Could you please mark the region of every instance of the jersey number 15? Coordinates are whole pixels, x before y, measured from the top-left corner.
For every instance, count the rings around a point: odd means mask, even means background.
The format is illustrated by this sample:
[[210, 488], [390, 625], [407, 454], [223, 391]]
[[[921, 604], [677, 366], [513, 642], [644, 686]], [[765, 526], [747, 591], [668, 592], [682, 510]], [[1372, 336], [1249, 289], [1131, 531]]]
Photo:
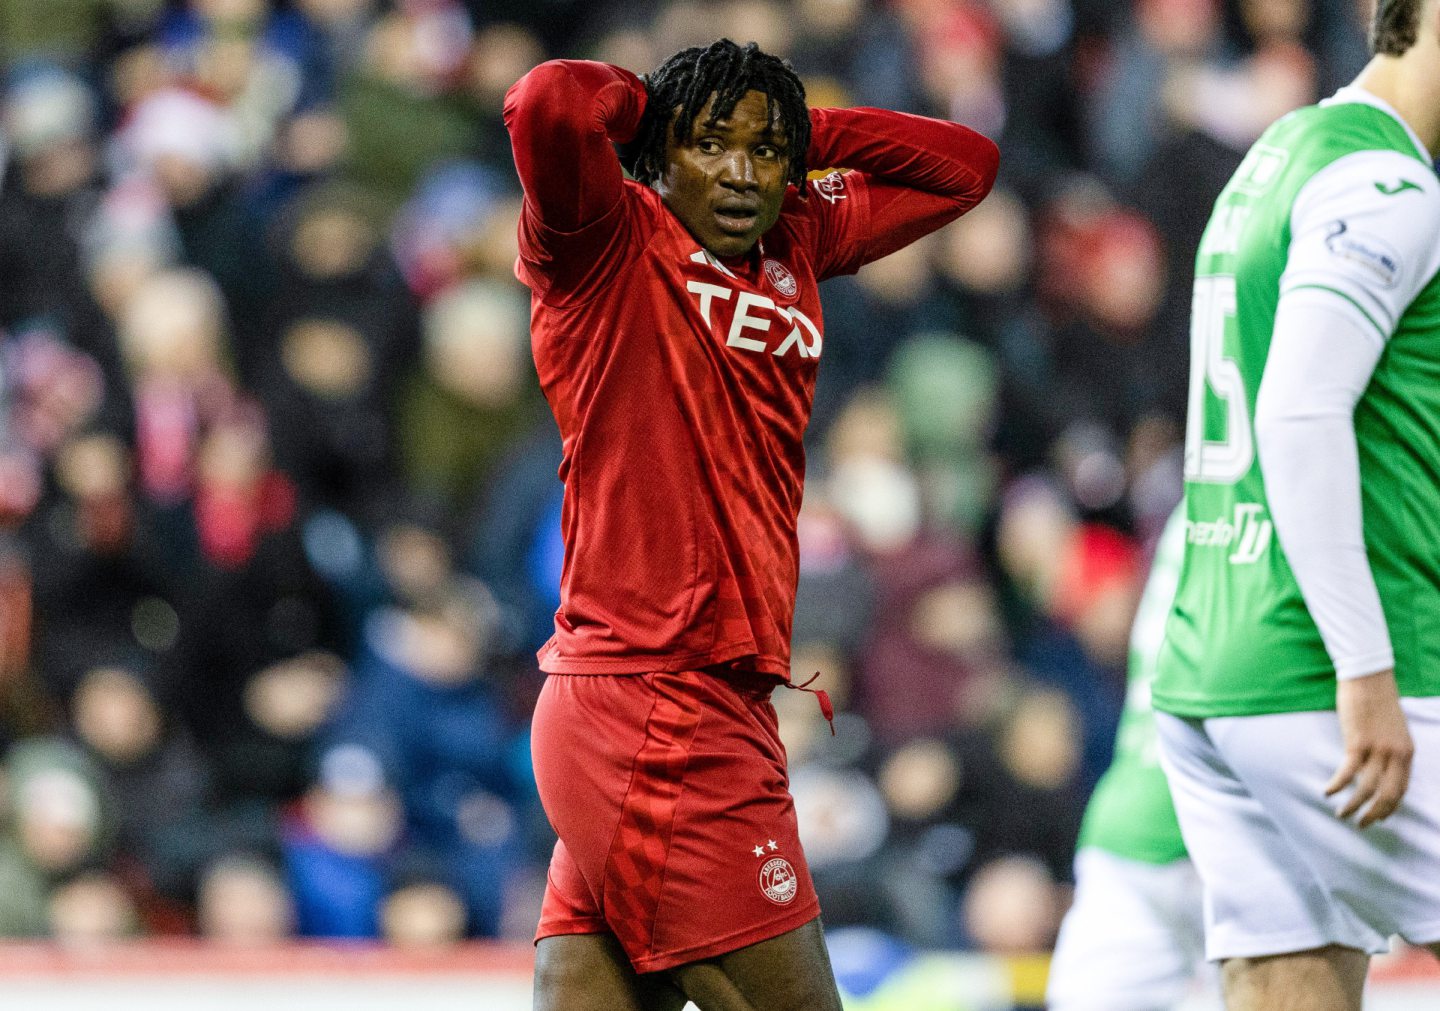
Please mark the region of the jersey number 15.
[[[1191, 324], [1191, 351], [1184, 465], [1186, 481], [1232, 485], [1248, 473], [1254, 461], [1254, 444], [1248, 399], [1243, 376], [1236, 360], [1224, 354], [1225, 335], [1237, 313], [1236, 282], [1232, 275], [1199, 276], [1194, 282]], [[1214, 441], [1205, 438], [1206, 391], [1218, 399], [1225, 414], [1224, 438]]]

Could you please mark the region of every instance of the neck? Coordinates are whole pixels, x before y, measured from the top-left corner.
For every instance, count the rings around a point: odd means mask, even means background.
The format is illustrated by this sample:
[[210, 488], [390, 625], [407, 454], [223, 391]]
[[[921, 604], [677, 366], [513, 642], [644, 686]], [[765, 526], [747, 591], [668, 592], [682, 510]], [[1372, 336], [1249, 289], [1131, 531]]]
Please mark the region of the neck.
[[1436, 74], [1437, 61], [1431, 51], [1438, 48], [1437, 39], [1423, 33], [1407, 53], [1400, 57], [1380, 55], [1374, 57], [1357, 78], [1355, 84], [1388, 103], [1413, 130], [1433, 157], [1440, 146], [1440, 74]]

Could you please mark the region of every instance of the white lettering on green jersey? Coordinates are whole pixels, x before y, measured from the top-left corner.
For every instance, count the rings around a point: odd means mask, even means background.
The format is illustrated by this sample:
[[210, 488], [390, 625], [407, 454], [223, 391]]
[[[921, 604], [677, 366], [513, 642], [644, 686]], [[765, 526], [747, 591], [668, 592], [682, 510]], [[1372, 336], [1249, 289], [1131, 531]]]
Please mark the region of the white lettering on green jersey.
[[1274, 530], [1256, 446], [1254, 415], [1281, 293], [1319, 288], [1387, 343], [1353, 417], [1360, 465], [1365, 549], [1394, 649], [1397, 681], [1403, 696], [1440, 695], [1440, 279], [1440, 183], [1413, 133], [1383, 104], [1349, 88], [1335, 99], [1290, 114], [1274, 124], [1251, 150], [1219, 198], [1197, 253], [1191, 333], [1191, 372], [1185, 453], [1185, 535], [1182, 573], [1157, 665], [1154, 705], [1179, 716], [1205, 717], [1330, 709], [1335, 703], [1335, 670]]

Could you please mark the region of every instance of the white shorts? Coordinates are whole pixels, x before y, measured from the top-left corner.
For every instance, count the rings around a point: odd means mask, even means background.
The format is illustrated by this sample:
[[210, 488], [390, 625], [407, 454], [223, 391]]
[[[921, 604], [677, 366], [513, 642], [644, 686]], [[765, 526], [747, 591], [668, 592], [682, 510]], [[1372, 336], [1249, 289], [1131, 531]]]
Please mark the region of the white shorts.
[[1127, 859], [1096, 848], [1084, 848], [1075, 857], [1076, 888], [1074, 901], [1062, 924], [1050, 970], [1047, 997], [1049, 1011], [1154, 1011], [1176, 1007], [1194, 989], [1197, 978], [1207, 978], [1214, 990], [1213, 970], [1204, 964], [1200, 882], [1191, 861], [1183, 859], [1160, 865]]
[[1336, 944], [1374, 953], [1388, 950], [1388, 937], [1397, 934], [1418, 945], [1440, 941], [1440, 698], [1401, 700], [1416, 748], [1409, 787], [1400, 808], [1386, 820], [1363, 830], [1334, 816], [1348, 792], [1326, 799], [1323, 790], [1342, 760], [1342, 741], [1335, 711], [1192, 719], [1156, 712], [1162, 757], [1186, 843], [1203, 883], [1207, 957], [1213, 960], [1287, 953]]

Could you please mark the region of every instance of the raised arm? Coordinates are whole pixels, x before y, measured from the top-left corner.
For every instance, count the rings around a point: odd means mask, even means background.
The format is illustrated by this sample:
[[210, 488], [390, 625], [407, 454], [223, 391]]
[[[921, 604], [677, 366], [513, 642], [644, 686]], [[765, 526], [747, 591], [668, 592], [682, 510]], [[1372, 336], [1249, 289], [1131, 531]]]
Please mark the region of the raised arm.
[[560, 60], [540, 64], [512, 86], [505, 98], [503, 117], [511, 138], [515, 162], [525, 195], [526, 213], [556, 232], [574, 232], [603, 218], [621, 200], [624, 176], [610, 142], [623, 143], [633, 139], [645, 107], [647, 89], [637, 76], [622, 69], [597, 62]]
[[862, 244], [855, 266], [883, 257], [960, 216], [981, 201], [994, 184], [1000, 152], [991, 140], [963, 125], [898, 112], [868, 108], [811, 110], [812, 138], [807, 162], [813, 167], [838, 167], [866, 174], [869, 212], [863, 235], [851, 239]]

